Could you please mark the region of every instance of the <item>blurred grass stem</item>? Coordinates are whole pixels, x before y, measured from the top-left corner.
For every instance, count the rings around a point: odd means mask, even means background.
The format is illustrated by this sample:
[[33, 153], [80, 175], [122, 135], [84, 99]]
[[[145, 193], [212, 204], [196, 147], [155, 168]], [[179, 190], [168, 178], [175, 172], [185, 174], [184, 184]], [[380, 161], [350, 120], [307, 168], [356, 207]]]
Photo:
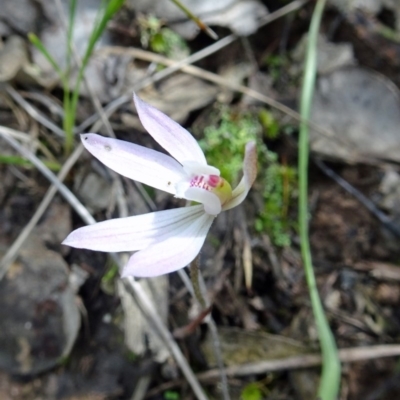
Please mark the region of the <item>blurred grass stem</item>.
[[63, 86], [64, 96], [63, 100], [64, 114], [63, 126], [65, 133], [64, 151], [67, 156], [73, 149], [74, 131], [77, 107], [80, 91], [80, 86], [84, 77], [85, 71], [96, 44], [105, 30], [107, 23], [122, 6], [125, 0], [110, 0], [106, 2], [102, 1], [100, 9], [96, 17], [95, 24], [90, 36], [86, 50], [82, 59], [82, 63], [79, 65], [77, 77], [71, 94], [69, 78], [71, 74], [72, 64], [73, 42], [73, 33], [77, 3], [76, 0], [71, 0], [69, 10], [69, 15], [67, 31], [66, 70], [62, 71], [56, 60], [52, 56], [38, 37], [32, 33], [28, 34], [31, 42], [42, 54], [52, 66], [59, 76]]
[[[210, 302], [207, 296], [207, 289], [199, 267], [199, 256], [197, 256], [195, 260], [189, 265], [190, 275], [190, 280], [187, 274], [182, 270], [177, 271], [188, 290], [204, 311], [210, 306]], [[205, 322], [207, 323], [212, 340], [213, 349], [219, 372], [219, 377], [221, 381], [221, 392], [223, 400], [230, 400], [229, 385], [223, 359], [221, 344], [217, 327], [211, 313], [205, 318]]]
[[317, 70], [317, 42], [319, 29], [326, 0], [318, 0], [312, 18], [309, 31], [305, 62], [303, 86], [301, 96], [300, 112], [302, 119], [300, 125], [299, 150], [299, 227], [302, 255], [306, 279], [308, 287], [322, 352], [322, 373], [317, 397], [323, 400], [336, 400], [339, 392], [341, 367], [335, 340], [326, 317], [318, 291], [312, 261], [309, 238], [308, 214], [308, 172], [309, 150], [309, 126], [304, 121], [309, 120]]

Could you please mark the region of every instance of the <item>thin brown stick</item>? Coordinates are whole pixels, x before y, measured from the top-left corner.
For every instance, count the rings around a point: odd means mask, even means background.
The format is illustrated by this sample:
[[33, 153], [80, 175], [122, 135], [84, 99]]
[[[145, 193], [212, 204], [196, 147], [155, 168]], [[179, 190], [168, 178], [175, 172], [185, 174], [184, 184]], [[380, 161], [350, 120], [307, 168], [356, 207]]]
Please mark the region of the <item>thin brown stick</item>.
[[[173, 337], [157, 313], [154, 306], [151, 301], [143, 290], [139, 282], [132, 277], [126, 280], [126, 281], [145, 311], [145, 315], [153, 324], [176, 360], [198, 400], [207, 400], [207, 397], [194, 374], [190, 366]], [[4, 139], [25, 157], [29, 159], [37, 168], [55, 187], [87, 224], [92, 224], [96, 222], [93, 217], [84, 206], [76, 197], [36, 156], [25, 149], [14, 139], [8, 134], [9, 128], [1, 127], [0, 133], [3, 139]], [[114, 254], [112, 254], [114, 261], [119, 265], [121, 264], [119, 258]], [[83, 146], [79, 145], [75, 151], [78, 157]], [[7, 266], [2, 269], [4, 275]], [[72, 167], [73, 162], [69, 163]]]
[[[133, 58], [137, 58], [145, 61], [158, 63], [170, 67], [179, 65], [179, 69], [183, 72], [208, 81], [246, 95], [253, 98], [278, 110], [287, 115], [298, 122], [302, 122], [306, 124], [311, 128], [323, 135], [330, 138], [336, 138], [334, 133], [311, 121], [303, 119], [299, 113], [276, 100], [243, 85], [232, 82], [218, 75], [195, 66], [191, 65], [181, 65], [175, 61], [155, 53], [136, 48], [128, 48], [117, 46], [107, 46], [98, 51], [101, 54], [108, 55], [110, 54], [123, 55], [129, 55]], [[338, 142], [344, 140], [337, 138]]]
[[[226, 368], [226, 373], [230, 378], [235, 377], [257, 374], [265, 374], [271, 372], [309, 368], [319, 366], [322, 359], [319, 355], [311, 354], [304, 354], [306, 355], [294, 356], [276, 360], [270, 360], [234, 366]], [[362, 361], [366, 361], [381, 358], [400, 356], [400, 344], [393, 345], [381, 345], [366, 347], [349, 348], [339, 350], [339, 358], [342, 363], [350, 363]], [[171, 382], [167, 382], [153, 389], [148, 392], [146, 398], [153, 396], [172, 388], [177, 387], [182, 384], [181, 380]], [[197, 377], [200, 382], [205, 382], [214, 381], [219, 378], [219, 373], [218, 369], [213, 369], [206, 372], [198, 374]]]
[[[218, 367], [219, 375], [221, 382], [221, 390], [224, 400], [230, 400], [229, 387], [222, 354], [220, 340], [217, 327], [215, 322], [210, 314], [207, 319], [207, 323], [211, 334], [214, 352]], [[210, 306], [210, 302], [206, 300], [207, 291], [204, 280], [199, 268], [199, 257], [198, 255], [190, 265], [190, 276], [194, 295], [203, 310]], [[179, 275], [185, 275], [183, 271]]]
[[192, 262], [189, 269], [190, 271], [190, 275], [191, 281], [193, 288], [194, 294], [197, 300], [203, 309], [207, 308], [207, 305], [200, 288], [199, 277], [199, 256], [197, 256]]
[[[182, 69], [183, 67], [201, 60], [217, 52], [232, 43], [238, 39], [237, 35], [232, 34], [225, 37], [205, 48], [193, 54], [182, 60], [176, 62], [163, 70], [159, 71], [152, 76], [139, 82], [135, 87], [135, 90], [139, 90], [163, 79], [175, 72]], [[260, 23], [259, 27], [266, 25], [293, 12], [298, 10], [306, 4], [310, 0], [295, 0], [287, 5], [265, 16]], [[130, 101], [131, 101], [131, 96], [124, 95], [109, 104], [105, 109], [105, 114], [109, 117], [117, 108]], [[94, 114], [82, 123], [78, 128], [79, 131], [84, 131], [98, 119], [98, 114]]]
[[[254, 374], [263, 374], [269, 372], [313, 367], [321, 364], [322, 360], [321, 355], [309, 354], [294, 356], [276, 360], [269, 360], [230, 367], [226, 368], [226, 374], [231, 377], [234, 376], [244, 376]], [[342, 363], [348, 363], [374, 359], [380, 358], [400, 356], [400, 344], [392, 345], [379, 345], [366, 347], [348, 348], [339, 350], [339, 358]], [[219, 377], [219, 372], [217, 368], [198, 375], [199, 381], [214, 379]]]
[[[8, 249], [6, 253], [0, 261], [0, 280], [3, 278], [11, 264], [14, 262], [18, 255], [20, 249], [27, 238], [31, 233], [51, 202], [53, 198], [59, 189], [58, 185], [53, 184], [48, 190], [42, 201], [32, 217], [13, 243]], [[82, 153], [83, 151], [83, 145], [79, 145], [64, 164], [61, 170], [57, 176], [60, 184], [61, 184]], [[4, 134], [1, 126], [0, 128], [0, 135]]]

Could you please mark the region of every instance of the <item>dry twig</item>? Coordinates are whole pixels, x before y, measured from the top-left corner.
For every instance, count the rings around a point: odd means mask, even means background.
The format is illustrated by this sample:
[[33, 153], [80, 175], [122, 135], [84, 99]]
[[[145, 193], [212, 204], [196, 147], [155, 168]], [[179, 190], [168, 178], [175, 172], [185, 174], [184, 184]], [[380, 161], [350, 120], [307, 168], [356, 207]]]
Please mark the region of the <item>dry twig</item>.
[[[314, 367], [320, 365], [322, 359], [320, 355], [312, 354], [304, 354], [306, 355], [294, 356], [276, 360], [270, 360], [234, 366], [226, 368], [226, 372], [228, 376], [243, 376], [255, 374], [263, 374], [274, 371], [289, 370]], [[339, 358], [342, 363], [348, 363], [368, 360], [387, 357], [395, 357], [400, 355], [400, 345], [394, 344], [392, 345], [379, 345], [366, 347], [348, 348], [339, 350]], [[197, 376], [199, 380], [204, 381], [219, 377], [219, 373], [217, 369], [213, 369], [201, 374]]]

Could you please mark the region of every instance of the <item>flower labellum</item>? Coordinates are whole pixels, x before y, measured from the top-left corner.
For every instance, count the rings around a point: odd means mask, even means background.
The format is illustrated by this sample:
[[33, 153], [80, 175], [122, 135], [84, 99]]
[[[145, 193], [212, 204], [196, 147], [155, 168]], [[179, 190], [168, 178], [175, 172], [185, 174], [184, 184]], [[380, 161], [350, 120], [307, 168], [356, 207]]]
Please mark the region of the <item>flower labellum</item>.
[[198, 255], [213, 221], [219, 213], [239, 205], [246, 197], [256, 177], [257, 171], [257, 158], [255, 142], [247, 142], [243, 166], [243, 176], [238, 186], [233, 190], [228, 182], [220, 176], [220, 171], [215, 167], [208, 165], [204, 155], [197, 142], [189, 132], [167, 116], [134, 95], [135, 105], [142, 124], [147, 131], [171, 156], [131, 143], [116, 139], [108, 138], [92, 133], [81, 135], [82, 142], [86, 149], [108, 167], [121, 175], [172, 194], [176, 197], [200, 203], [192, 206], [109, 220], [80, 228], [74, 231], [64, 240], [63, 244], [74, 247], [109, 252], [136, 251], [130, 258], [121, 276], [150, 277], [157, 276], [178, 270], [186, 266]]

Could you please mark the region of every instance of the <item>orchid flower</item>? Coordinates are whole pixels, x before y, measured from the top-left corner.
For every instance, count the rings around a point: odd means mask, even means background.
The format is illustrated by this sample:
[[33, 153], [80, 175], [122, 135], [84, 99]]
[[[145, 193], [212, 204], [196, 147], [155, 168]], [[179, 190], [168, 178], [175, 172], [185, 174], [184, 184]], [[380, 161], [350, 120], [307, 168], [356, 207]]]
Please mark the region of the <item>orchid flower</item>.
[[220, 170], [207, 164], [206, 158], [194, 137], [185, 129], [161, 112], [134, 95], [135, 104], [141, 123], [150, 134], [171, 156], [136, 144], [91, 133], [81, 135], [82, 142], [87, 150], [109, 168], [126, 177], [172, 194], [176, 197], [200, 203], [196, 205], [123, 218], [112, 219], [80, 228], [74, 231], [64, 240], [63, 244], [74, 247], [108, 252], [135, 251], [122, 271], [122, 276], [151, 277], [173, 272], [184, 267], [194, 260], [200, 251], [214, 218], [221, 212], [239, 205], [246, 197], [256, 177], [257, 169], [256, 165], [257, 159], [255, 143], [250, 141], [246, 146], [243, 167], [243, 176], [238, 186], [233, 190], [228, 182], [220, 176]]

